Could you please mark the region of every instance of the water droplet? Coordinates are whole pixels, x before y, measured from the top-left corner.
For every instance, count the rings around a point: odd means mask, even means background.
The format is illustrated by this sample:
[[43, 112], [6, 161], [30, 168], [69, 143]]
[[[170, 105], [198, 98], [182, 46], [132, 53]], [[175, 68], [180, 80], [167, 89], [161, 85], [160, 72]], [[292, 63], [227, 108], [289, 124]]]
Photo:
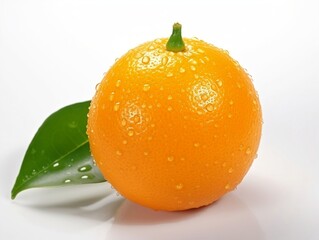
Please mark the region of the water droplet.
[[117, 150], [116, 153], [116, 155], [121, 156], [122, 154], [123, 153], [119, 150]]
[[151, 136], [150, 135], [147, 139], [149, 140], [147, 141], [150, 141], [154, 138]]
[[232, 114], [230, 113], [226, 116], [228, 116], [228, 118], [232, 118]]
[[191, 58], [190, 63], [196, 65], [197, 63], [197, 61], [193, 59], [192, 60]]
[[121, 80], [117, 80], [115, 86], [118, 87], [120, 86], [121, 82]]
[[183, 184], [181, 183], [178, 184], [174, 187], [178, 190], [181, 190], [183, 188]]
[[141, 119], [139, 115], [135, 115], [133, 118], [134, 123], [139, 123]]
[[167, 161], [172, 162], [174, 159], [174, 157], [172, 156], [168, 156], [167, 159]]
[[180, 73], [184, 73], [186, 71], [182, 66], [179, 70]]
[[148, 64], [150, 60], [151, 59], [147, 56], [144, 56], [142, 59], [142, 63], [144, 64]]
[[92, 166], [90, 165], [84, 165], [86, 166], [79, 167], [78, 170], [80, 172], [86, 172], [91, 170], [92, 168]]
[[114, 111], [118, 111], [120, 106], [120, 103], [116, 103], [113, 108]]
[[128, 129], [128, 136], [130, 136], [130, 137], [134, 135], [134, 130], [132, 129]]
[[173, 75], [173, 73], [169, 72], [169, 74], [168, 72], [166, 76], [168, 77], [172, 77]]
[[221, 87], [223, 84], [221, 80], [218, 80], [216, 81], [218, 86]]
[[246, 154], [248, 155], [251, 154], [251, 149], [248, 147], [246, 150]]
[[125, 146], [128, 142], [128, 141], [124, 139], [122, 142]]
[[99, 89], [100, 85], [100, 83], [98, 83], [97, 85], [96, 83], [95, 90], [97, 91]]
[[192, 65], [191, 65], [190, 69], [193, 71], [196, 71], [196, 67]]
[[166, 65], [168, 61], [168, 58], [167, 57], [163, 57], [161, 63], [162, 61], [162, 65]]
[[208, 104], [206, 107], [206, 110], [210, 112], [214, 110], [214, 106], [212, 104]]
[[170, 100], [174, 99], [173, 98], [172, 95], [168, 95], [167, 99]]
[[148, 84], [144, 84], [143, 89], [145, 92], [150, 90], [150, 85]]
[[197, 114], [201, 115], [205, 113], [201, 110], [203, 109], [198, 109], [197, 112]]
[[85, 175], [81, 176], [81, 179], [88, 179], [90, 177], [88, 175]]
[[170, 111], [174, 110], [173, 109], [172, 106], [168, 106], [167, 110]]
[[196, 142], [194, 143], [194, 147], [196, 147], [196, 148], [200, 146], [200, 143]]
[[[76, 128], [77, 127], [77, 123], [74, 121], [71, 122], [67, 125], [71, 128]], [[41, 153], [42, 153], [42, 152], [41, 151]]]
[[138, 52], [135, 57], [139, 59], [140, 58], [142, 57], [142, 54], [139, 52]]
[[218, 128], [219, 126], [216, 122], [214, 125], [215, 128]]
[[145, 155], [143, 156], [148, 156], [149, 153], [145, 151], [143, 154]]
[[233, 105], [234, 101], [233, 103], [233, 100], [230, 100], [229, 103], [229, 105]]
[[256, 105], [257, 105], [257, 104], [256, 100], [253, 100], [253, 104]]
[[55, 163], [54, 162], [53, 167], [58, 167], [59, 165], [58, 161], [57, 163]]
[[114, 100], [114, 96], [115, 94], [116, 93], [112, 92], [109, 97], [109, 100], [112, 101]]
[[222, 165], [222, 167], [226, 167], [227, 163], [225, 161]]
[[225, 187], [226, 190], [229, 190], [230, 189], [230, 185], [228, 184], [226, 184]]
[[205, 101], [208, 100], [208, 94], [205, 93], [201, 95], [201, 100]]
[[162, 104], [158, 103], [155, 105], [159, 108], [162, 106], [160, 105]]
[[69, 179], [67, 179], [63, 182], [66, 183], [70, 183], [72, 181]]
[[122, 127], [123, 126], [126, 126], [127, 122], [126, 119], [123, 118], [121, 122]]
[[229, 51], [225, 49], [221, 49], [222, 51], [223, 52], [228, 55], [229, 55]]
[[233, 168], [229, 168], [228, 171], [228, 173], [233, 173]]
[[244, 148], [243, 144], [240, 144], [239, 149], [241, 152]]

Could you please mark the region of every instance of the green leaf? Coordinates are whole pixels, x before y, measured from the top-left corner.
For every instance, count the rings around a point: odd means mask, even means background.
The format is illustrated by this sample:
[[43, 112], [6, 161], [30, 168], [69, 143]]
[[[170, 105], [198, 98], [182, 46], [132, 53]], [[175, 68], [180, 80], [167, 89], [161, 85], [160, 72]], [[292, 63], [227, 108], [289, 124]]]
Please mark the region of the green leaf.
[[30, 144], [24, 157], [20, 170], [13, 188], [11, 194], [13, 200], [19, 192], [27, 189], [39, 187], [54, 186], [63, 186], [75, 184], [97, 183], [105, 181], [102, 175], [94, 163], [91, 156], [88, 139], [86, 132], [87, 116], [90, 101], [87, 101], [67, 106], [61, 109], [49, 116], [38, 130]]

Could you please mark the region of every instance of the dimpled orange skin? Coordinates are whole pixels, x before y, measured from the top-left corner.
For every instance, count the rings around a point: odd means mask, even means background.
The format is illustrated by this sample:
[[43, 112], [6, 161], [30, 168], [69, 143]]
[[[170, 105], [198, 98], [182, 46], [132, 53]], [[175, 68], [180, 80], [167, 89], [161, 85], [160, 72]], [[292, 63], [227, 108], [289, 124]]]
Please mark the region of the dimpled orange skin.
[[132, 201], [153, 209], [172, 211], [196, 208], [210, 204], [237, 186], [242, 180], [254, 160], [260, 142], [262, 123], [261, 109], [258, 97], [249, 76], [242, 67], [223, 50], [199, 40], [184, 38], [186, 51], [175, 53], [166, 50], [165, 45], [168, 39], [158, 39], [141, 45], [131, 50], [118, 60], [109, 70], [98, 87], [90, 107], [88, 122], [88, 133], [91, 150], [97, 165], [105, 177], [121, 195]]

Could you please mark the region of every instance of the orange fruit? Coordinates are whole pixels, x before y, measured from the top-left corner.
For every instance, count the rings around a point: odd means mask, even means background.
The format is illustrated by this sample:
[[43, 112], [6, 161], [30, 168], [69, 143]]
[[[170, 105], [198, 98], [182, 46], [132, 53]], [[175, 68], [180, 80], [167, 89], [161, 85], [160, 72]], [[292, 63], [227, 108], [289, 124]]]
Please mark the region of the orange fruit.
[[88, 117], [88, 133], [91, 150], [97, 165], [105, 177], [121, 195], [132, 201], [153, 209], [173, 211], [197, 208], [212, 203], [228, 192], [232, 190], [240, 183], [250, 167], [256, 155], [261, 136], [262, 122], [261, 106], [250, 77], [242, 67], [225, 51], [203, 41], [195, 39], [181, 38], [181, 26], [175, 23], [170, 41], [165, 38], [147, 42], [129, 51], [116, 62], [108, 71], [100, 84], [92, 101]]

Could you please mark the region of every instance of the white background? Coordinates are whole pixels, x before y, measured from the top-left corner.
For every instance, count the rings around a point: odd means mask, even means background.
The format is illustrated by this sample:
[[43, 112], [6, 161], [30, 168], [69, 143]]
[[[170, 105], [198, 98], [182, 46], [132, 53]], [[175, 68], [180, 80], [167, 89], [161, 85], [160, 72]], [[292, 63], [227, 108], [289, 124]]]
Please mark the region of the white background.
[[[216, 239], [310, 239], [319, 239], [319, 173], [319, 106], [319, 1], [265, 1], [259, 0], [243, 1], [237, 0], [221, 1], [138, 1], [40, 0], [36, 1], [0, 0], [0, 156], [0, 239], [96, 239], [137, 239], [141, 240], [158, 239], [197, 239], [201, 240]], [[251, 73], [262, 104], [264, 117], [263, 134], [258, 158], [239, 188], [211, 206], [197, 210], [174, 213], [156, 212], [136, 205], [115, 195], [107, 184], [54, 189], [30, 190], [21, 193], [14, 202], [10, 200], [10, 192], [26, 149], [37, 129], [47, 116], [65, 105], [89, 99], [93, 96], [95, 86], [115, 60], [131, 48], [146, 41], [161, 37], [169, 37], [172, 25], [176, 20], [183, 24], [183, 36], [188, 37], [197, 37], [225, 49]]]

